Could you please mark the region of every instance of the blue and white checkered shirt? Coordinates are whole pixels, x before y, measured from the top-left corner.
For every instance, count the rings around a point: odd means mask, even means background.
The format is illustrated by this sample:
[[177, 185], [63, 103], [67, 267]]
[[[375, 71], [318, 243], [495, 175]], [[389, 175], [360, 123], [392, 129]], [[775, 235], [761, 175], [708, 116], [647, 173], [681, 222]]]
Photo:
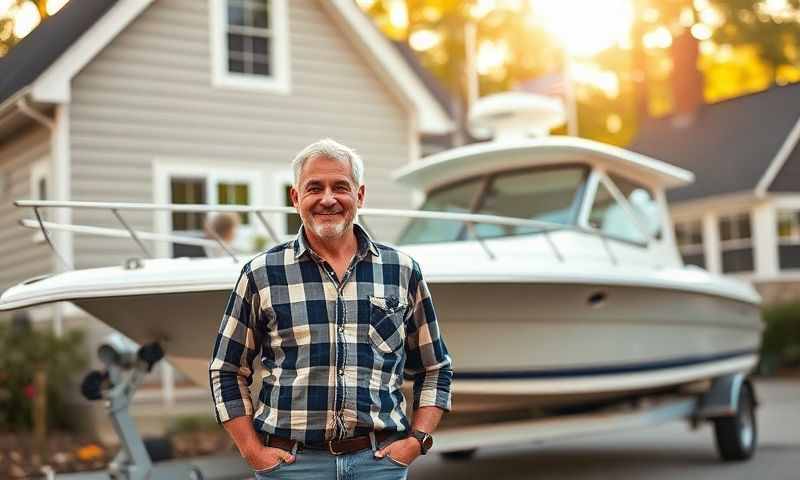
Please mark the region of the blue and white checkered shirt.
[[[302, 228], [295, 240], [275, 247], [246, 263], [227, 304], [210, 362], [210, 383], [219, 423], [239, 416], [252, 415], [255, 430], [311, 444], [362, 435], [381, 430], [406, 431], [411, 428], [405, 412], [406, 403], [400, 388], [405, 376], [414, 380], [414, 408], [433, 405], [449, 411], [451, 404], [451, 361], [441, 335], [429, 291], [416, 260], [392, 248], [372, 241], [361, 227], [354, 225], [359, 250], [340, 282], [331, 266], [308, 247]], [[256, 411], [248, 394], [253, 374], [252, 363], [260, 352], [264, 373]]]

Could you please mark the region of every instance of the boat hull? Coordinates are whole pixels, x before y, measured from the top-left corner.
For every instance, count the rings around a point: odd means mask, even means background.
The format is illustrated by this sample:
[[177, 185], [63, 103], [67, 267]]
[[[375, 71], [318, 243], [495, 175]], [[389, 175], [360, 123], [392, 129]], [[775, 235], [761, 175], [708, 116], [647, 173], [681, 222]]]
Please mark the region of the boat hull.
[[[751, 370], [756, 363], [762, 327], [758, 305], [720, 296], [670, 289], [630, 286], [541, 283], [489, 283], [476, 284], [460, 283], [429, 283], [444, 337], [454, 362], [454, 411], [556, 406], [605, 401], [690, 384], [721, 375]], [[208, 361], [229, 291], [215, 291], [123, 296], [112, 298], [76, 299], [75, 304], [140, 344], [160, 340], [171, 363], [199, 385], [208, 385]]]

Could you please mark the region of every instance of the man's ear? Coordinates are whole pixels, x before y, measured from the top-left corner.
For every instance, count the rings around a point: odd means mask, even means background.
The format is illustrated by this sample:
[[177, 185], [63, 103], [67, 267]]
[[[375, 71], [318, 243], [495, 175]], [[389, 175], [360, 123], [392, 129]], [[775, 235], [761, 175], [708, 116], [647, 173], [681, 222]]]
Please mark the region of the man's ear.
[[357, 194], [357, 204], [358, 208], [363, 208], [365, 200], [365, 187], [362, 183], [362, 185], [358, 187]]
[[296, 188], [292, 185], [291, 187], [290, 185], [290, 197], [292, 204], [295, 208], [300, 208], [298, 207], [299, 201], [299, 193]]

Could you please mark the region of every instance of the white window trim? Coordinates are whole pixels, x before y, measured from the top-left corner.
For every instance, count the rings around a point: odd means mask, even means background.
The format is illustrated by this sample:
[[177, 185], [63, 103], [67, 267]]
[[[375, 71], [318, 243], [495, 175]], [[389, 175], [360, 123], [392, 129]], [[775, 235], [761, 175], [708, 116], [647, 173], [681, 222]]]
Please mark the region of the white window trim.
[[[49, 155], [36, 161], [31, 165], [30, 174], [30, 198], [34, 200], [43, 200], [39, 186], [40, 179], [45, 179], [50, 196], [49, 200], [52, 200], [53, 186], [51, 170], [51, 161]], [[38, 228], [32, 236], [33, 243], [41, 243], [45, 241], [44, 233]]]
[[288, 0], [270, 0], [270, 19], [272, 23], [271, 60], [272, 75], [268, 77], [253, 75], [232, 73], [228, 71], [227, 27], [227, 0], [210, 0], [210, 35], [212, 82], [213, 87], [241, 90], [266, 92], [287, 95], [291, 92], [290, 83], [289, 22]]
[[[795, 231], [793, 230], [788, 238], [777, 235], [778, 245], [795, 245], [800, 244], [800, 230]], [[778, 223], [782, 214], [788, 214], [790, 215], [795, 214], [800, 211], [800, 209], [778, 209], [776, 217], [776, 231], [777, 229]], [[795, 216], [792, 218], [797, 219], [797, 217]]]
[[[288, 186], [293, 185], [294, 181], [293, 170], [289, 169], [273, 174], [274, 193], [273, 204], [277, 206], [284, 206], [284, 189]], [[285, 239], [293, 238], [294, 234], [287, 233], [287, 216], [284, 214], [276, 214], [271, 217], [273, 224], [278, 235]]]
[[[207, 203], [212, 206], [217, 204], [216, 183], [221, 182], [246, 182], [250, 187], [250, 206], [263, 205], [263, 192], [264, 182], [261, 170], [245, 165], [235, 165], [223, 167], [211, 165], [210, 162], [197, 161], [193, 163], [161, 160], [155, 159], [154, 164], [154, 204], [167, 204], [171, 202], [169, 178], [176, 176], [206, 179]], [[154, 212], [155, 218], [154, 224], [156, 233], [166, 234], [172, 231], [170, 211]], [[251, 215], [250, 225], [241, 225], [239, 230], [243, 236], [266, 235], [266, 231], [255, 216]], [[156, 256], [164, 258], [170, 256], [170, 247], [169, 242], [157, 242], [156, 247]]]
[[[679, 225], [687, 228], [692, 225], [697, 226], [697, 232], [701, 238], [699, 243], [684, 244], [680, 245], [676, 234], [675, 241], [679, 251], [682, 255], [690, 255], [705, 254], [705, 250], [703, 238], [703, 225], [702, 218], [695, 218], [697, 219], [674, 221], [674, 227], [676, 230]], [[693, 234], [695, 232], [691, 229]]]
[[[756, 242], [754, 238], [755, 229], [753, 212], [749, 210], [737, 211], [718, 215], [716, 220], [719, 239], [718, 243], [720, 260], [720, 270], [722, 274], [727, 275], [752, 274], [756, 274], [758, 269], [757, 260]], [[753, 262], [753, 266], [752, 270], [733, 272], [725, 272], [723, 259], [725, 251], [748, 249], [752, 250]], [[721, 223], [725, 219], [731, 220], [743, 215], [747, 215], [750, 226], [750, 236], [747, 238], [737, 238], [725, 240], [722, 239]], [[735, 221], [730, 224], [735, 226]]]

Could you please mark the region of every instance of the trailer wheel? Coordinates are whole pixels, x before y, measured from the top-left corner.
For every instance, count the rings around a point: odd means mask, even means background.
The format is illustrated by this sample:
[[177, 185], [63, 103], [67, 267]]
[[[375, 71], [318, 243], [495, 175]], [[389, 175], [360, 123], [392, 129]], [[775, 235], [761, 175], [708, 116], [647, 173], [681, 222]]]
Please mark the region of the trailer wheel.
[[735, 416], [715, 418], [713, 422], [718, 453], [723, 461], [744, 461], [752, 457], [757, 445], [757, 424], [755, 412], [756, 403], [753, 388], [749, 382], [745, 382], [739, 392], [738, 405]]
[[467, 449], [465, 450], [459, 450], [441, 453], [442, 458], [449, 461], [463, 461], [471, 459], [477, 451], [477, 449]]

